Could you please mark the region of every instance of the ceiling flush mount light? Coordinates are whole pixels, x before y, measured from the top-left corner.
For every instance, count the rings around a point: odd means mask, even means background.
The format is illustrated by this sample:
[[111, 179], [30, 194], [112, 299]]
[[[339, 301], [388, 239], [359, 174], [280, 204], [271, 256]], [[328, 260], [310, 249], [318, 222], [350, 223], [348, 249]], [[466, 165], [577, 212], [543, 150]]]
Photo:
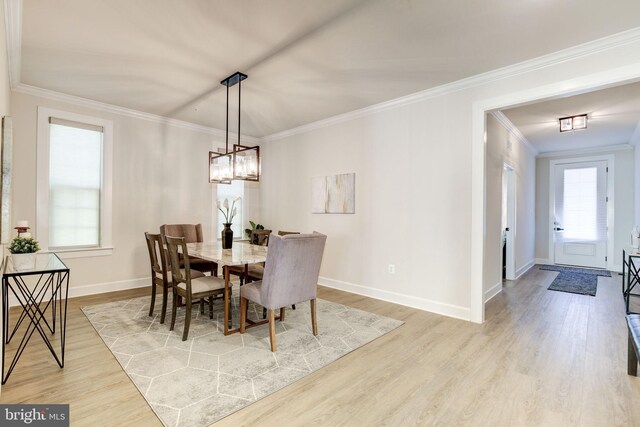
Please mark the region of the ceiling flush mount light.
[[[260, 159], [258, 146], [251, 147], [240, 144], [241, 126], [241, 82], [247, 78], [247, 75], [240, 72], [237, 72], [219, 82], [227, 87], [226, 110], [226, 135], [225, 142], [226, 144], [224, 153], [209, 152], [209, 160], [210, 170], [209, 183], [230, 184], [232, 180], [236, 180], [259, 181], [260, 173]], [[238, 125], [237, 134], [238, 138], [237, 143], [233, 145], [233, 151], [229, 153], [229, 88], [238, 84]]]
[[565, 132], [569, 131], [582, 130], [587, 128], [587, 114], [582, 114], [580, 115], [565, 117], [559, 119], [560, 128], [560, 132]]

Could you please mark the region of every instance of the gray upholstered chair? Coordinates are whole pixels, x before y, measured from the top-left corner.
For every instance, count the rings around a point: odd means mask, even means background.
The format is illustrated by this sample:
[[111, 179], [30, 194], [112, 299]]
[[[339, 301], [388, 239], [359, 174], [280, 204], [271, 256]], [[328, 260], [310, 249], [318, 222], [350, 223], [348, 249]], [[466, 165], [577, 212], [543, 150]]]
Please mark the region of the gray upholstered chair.
[[[162, 288], [162, 309], [160, 323], [163, 324], [165, 320], [168, 294], [168, 290], [172, 285], [172, 275], [167, 262], [166, 252], [162, 250], [163, 246], [162, 239], [160, 234], [152, 234], [145, 232], [145, 236], [150, 259], [151, 271], [151, 300], [149, 316], [153, 315], [156, 297], [156, 289], [158, 286]], [[200, 272], [196, 271], [192, 271], [192, 277], [195, 278], [205, 276]]]
[[[162, 236], [183, 237], [186, 243], [196, 243], [203, 242], [202, 224], [165, 224], [160, 227], [160, 233]], [[213, 262], [193, 257], [190, 257], [190, 263], [191, 269], [203, 272], [210, 272], [212, 276], [217, 276], [217, 264]], [[182, 255], [181, 258], [181, 266], [183, 266]]]
[[280, 321], [285, 319], [285, 307], [306, 301], [310, 301], [311, 307], [311, 318], [313, 334], [317, 335], [316, 307], [317, 283], [326, 240], [326, 235], [315, 232], [311, 234], [294, 234], [282, 236], [271, 236], [264, 273], [263, 280], [246, 284], [241, 289], [241, 303], [240, 312], [241, 316], [240, 329], [241, 334], [245, 331], [246, 315], [246, 310], [249, 300], [268, 309], [270, 342], [272, 351], [276, 351], [275, 322], [275, 310], [280, 309]]
[[[170, 265], [172, 273], [173, 288], [172, 316], [170, 330], [174, 329], [177, 310], [177, 300], [179, 296], [185, 298], [185, 321], [182, 339], [183, 341], [187, 340], [191, 318], [192, 304], [195, 300], [208, 298], [209, 304], [209, 316], [213, 319], [213, 297], [224, 297], [224, 290], [225, 284], [223, 279], [213, 276], [205, 276], [194, 278], [190, 268], [190, 260], [185, 240], [183, 237], [177, 237], [165, 236], [168, 249]], [[184, 256], [184, 273], [180, 268], [180, 251]]]
[[[272, 230], [253, 230], [250, 239], [251, 244], [263, 246], [268, 246], [269, 236], [271, 234]], [[248, 276], [253, 280], [261, 280], [262, 278], [263, 266], [261, 262], [257, 264], [250, 264], [247, 266], [248, 272]], [[238, 265], [234, 266], [229, 266], [229, 272], [239, 277], [240, 283], [241, 287], [245, 281], [249, 281], [245, 276], [245, 270], [243, 265]]]

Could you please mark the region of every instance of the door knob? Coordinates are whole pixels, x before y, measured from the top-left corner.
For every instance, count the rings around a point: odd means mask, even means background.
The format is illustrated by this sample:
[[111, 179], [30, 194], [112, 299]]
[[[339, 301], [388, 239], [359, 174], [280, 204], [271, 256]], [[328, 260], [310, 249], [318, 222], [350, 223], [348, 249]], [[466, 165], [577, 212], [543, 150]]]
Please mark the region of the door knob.
[[555, 227], [554, 230], [557, 231], [563, 231], [564, 229], [565, 228]]

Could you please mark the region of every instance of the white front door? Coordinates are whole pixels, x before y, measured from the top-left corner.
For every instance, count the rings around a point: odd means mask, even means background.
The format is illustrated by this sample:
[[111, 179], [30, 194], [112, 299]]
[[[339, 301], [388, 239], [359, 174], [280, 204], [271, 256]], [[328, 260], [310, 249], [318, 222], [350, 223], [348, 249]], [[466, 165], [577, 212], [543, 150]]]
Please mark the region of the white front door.
[[607, 216], [607, 160], [598, 161], [555, 164], [555, 189], [553, 233], [554, 243], [554, 263], [562, 264], [598, 268], [606, 268], [607, 264], [608, 225]]

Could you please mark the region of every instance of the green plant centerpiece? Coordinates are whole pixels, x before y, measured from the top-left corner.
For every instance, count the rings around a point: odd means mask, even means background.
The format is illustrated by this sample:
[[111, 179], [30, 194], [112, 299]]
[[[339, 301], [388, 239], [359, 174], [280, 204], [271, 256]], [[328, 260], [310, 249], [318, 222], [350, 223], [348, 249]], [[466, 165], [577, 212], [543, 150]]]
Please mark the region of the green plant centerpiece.
[[8, 249], [11, 254], [25, 254], [34, 253], [40, 250], [40, 247], [38, 241], [30, 237], [21, 237], [19, 236], [13, 239]]
[[247, 228], [246, 230], [245, 228], [245, 233], [248, 238], [251, 238], [252, 236], [252, 232], [255, 230], [264, 230], [265, 228], [262, 224], [258, 224], [252, 221], [249, 221], [250, 225], [251, 225], [251, 229]]

